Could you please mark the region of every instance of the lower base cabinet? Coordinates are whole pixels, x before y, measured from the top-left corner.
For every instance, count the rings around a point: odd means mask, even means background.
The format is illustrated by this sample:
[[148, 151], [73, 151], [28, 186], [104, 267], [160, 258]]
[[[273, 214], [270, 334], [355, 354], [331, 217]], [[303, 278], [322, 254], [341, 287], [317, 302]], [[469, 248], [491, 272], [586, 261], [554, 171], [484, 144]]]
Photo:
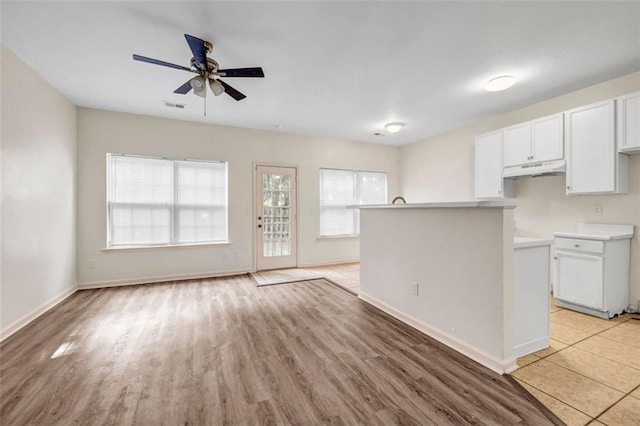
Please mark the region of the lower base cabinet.
[[516, 238], [514, 245], [514, 309], [513, 316], [514, 320], [513, 351], [515, 357], [520, 357], [548, 347], [550, 342], [550, 331], [549, 326], [550, 316], [550, 240], [524, 239], [524, 241]]
[[556, 237], [555, 242], [555, 293], [557, 305], [566, 308], [607, 319], [611, 318], [624, 312], [629, 304], [630, 239], [625, 239], [601, 241], [577, 238], [564, 238]]

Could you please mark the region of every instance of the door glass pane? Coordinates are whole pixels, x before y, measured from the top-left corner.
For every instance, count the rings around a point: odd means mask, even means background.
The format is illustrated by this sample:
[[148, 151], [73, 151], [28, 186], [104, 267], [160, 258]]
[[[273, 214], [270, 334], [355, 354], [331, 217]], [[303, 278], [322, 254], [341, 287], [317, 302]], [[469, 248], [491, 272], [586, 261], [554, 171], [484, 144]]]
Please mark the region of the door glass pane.
[[290, 230], [291, 225], [290, 218], [290, 189], [291, 187], [290, 176], [277, 174], [262, 174], [263, 210], [263, 257], [284, 256], [291, 255]]

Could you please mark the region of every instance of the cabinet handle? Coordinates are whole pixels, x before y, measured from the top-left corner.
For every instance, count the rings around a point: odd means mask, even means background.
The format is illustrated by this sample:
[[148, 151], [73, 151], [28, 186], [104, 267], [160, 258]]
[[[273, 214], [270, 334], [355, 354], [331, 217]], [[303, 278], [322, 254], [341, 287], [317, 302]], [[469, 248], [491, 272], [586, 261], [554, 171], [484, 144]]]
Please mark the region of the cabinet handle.
[[572, 188], [569, 186], [565, 187], [570, 190]]
[[575, 248], [579, 248], [579, 244], [575, 244], [574, 246]]
[[553, 259], [556, 260], [559, 258], [556, 256], [554, 256]]
[[501, 191], [499, 189], [498, 194], [501, 194]]

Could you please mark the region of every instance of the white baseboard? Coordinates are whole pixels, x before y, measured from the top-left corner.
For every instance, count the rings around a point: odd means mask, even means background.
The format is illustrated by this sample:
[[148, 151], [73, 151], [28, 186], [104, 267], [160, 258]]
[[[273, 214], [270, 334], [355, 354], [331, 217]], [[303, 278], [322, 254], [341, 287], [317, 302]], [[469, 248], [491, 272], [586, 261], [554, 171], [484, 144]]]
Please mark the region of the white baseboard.
[[515, 359], [505, 360], [499, 360], [468, 344], [452, 336], [434, 328], [412, 317], [401, 312], [381, 301], [371, 296], [361, 293], [357, 297], [421, 332], [433, 338], [499, 374], [511, 373], [517, 369], [517, 365]]
[[91, 289], [126, 286], [155, 283], [184, 280], [199, 279], [213, 278], [246, 274], [252, 272], [250, 269], [243, 269], [241, 270], [223, 271], [200, 273], [196, 274], [192, 273], [151, 277], [141, 277], [129, 279], [101, 281], [78, 283], [78, 289], [82, 290]]
[[317, 263], [304, 263], [298, 264], [297, 268], [298, 267], [302, 268], [309, 267], [317, 267], [333, 265], [338, 265], [355, 263], [359, 263], [360, 262], [359, 258], [354, 260], [346, 260], [329, 262]]
[[28, 313], [0, 331], [0, 342], [3, 341], [51, 309], [65, 300], [77, 291], [77, 288], [74, 284], [74, 286], [48, 301], [42, 304], [35, 309]]
[[549, 347], [550, 342], [550, 338], [548, 336], [543, 338], [538, 339], [525, 343], [515, 347], [513, 352], [515, 357], [521, 357], [546, 348]]

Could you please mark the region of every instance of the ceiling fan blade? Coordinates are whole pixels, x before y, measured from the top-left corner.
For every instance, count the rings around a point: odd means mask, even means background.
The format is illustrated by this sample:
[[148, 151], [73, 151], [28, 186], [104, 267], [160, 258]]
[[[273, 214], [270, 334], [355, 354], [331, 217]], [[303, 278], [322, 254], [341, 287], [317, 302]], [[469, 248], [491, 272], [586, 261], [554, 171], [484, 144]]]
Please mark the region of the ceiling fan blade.
[[191, 79], [176, 89], [173, 93], [180, 94], [186, 94], [190, 91], [192, 90], [191, 81]]
[[190, 68], [175, 64], [170, 63], [163, 61], [134, 54], [133, 55], [133, 59], [137, 61], [145, 62], [149, 63], [168, 67], [192, 72], [194, 71]]
[[237, 101], [239, 101], [247, 97], [243, 94], [232, 87], [223, 81], [219, 79], [216, 80], [224, 87], [226, 93], [236, 100]]
[[249, 68], [240, 68], [232, 69], [218, 70], [218, 74], [223, 77], [264, 77], [264, 73], [262, 67], [251, 67]]
[[207, 49], [205, 46], [205, 41], [196, 37], [186, 34], [184, 34], [188, 44], [192, 52], [196, 62], [200, 67], [198, 68], [207, 69], [207, 62], [206, 57]]

